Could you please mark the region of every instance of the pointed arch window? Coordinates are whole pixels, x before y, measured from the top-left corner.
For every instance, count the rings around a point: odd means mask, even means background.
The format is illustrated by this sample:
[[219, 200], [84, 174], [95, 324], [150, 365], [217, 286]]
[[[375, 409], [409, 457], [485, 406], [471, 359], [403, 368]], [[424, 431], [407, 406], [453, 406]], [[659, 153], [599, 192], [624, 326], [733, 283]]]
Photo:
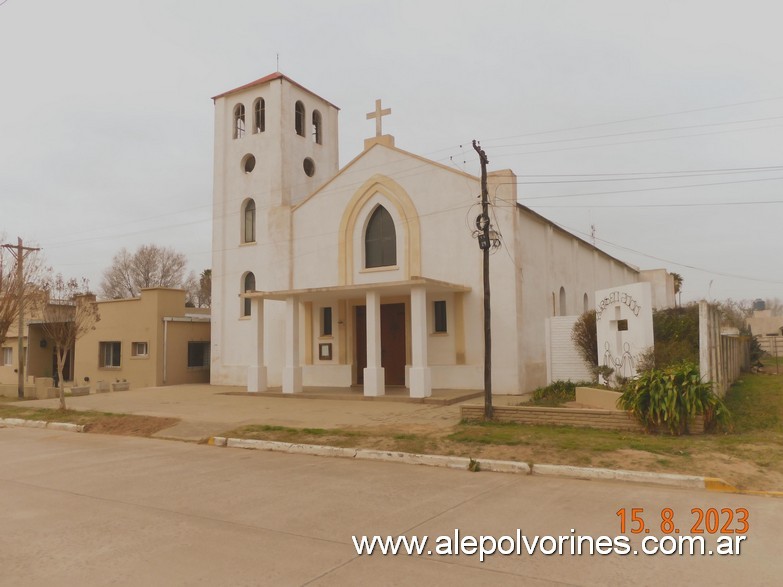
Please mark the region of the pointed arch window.
[[297, 101], [295, 105], [295, 129], [297, 134], [301, 136], [305, 136], [305, 109], [303, 104], [301, 101]]
[[396, 265], [396, 233], [393, 219], [387, 210], [382, 206], [378, 206], [372, 214], [367, 225], [365, 236], [365, 264], [367, 268], [391, 266]]
[[265, 131], [265, 102], [263, 98], [258, 98], [254, 103], [254, 116], [253, 133], [260, 133]]
[[242, 242], [247, 243], [252, 243], [256, 241], [256, 206], [253, 199], [249, 199], [245, 204], [243, 214], [243, 235]]
[[322, 118], [320, 112], [315, 109], [312, 114], [312, 138], [314, 143], [318, 144], [322, 144]]
[[[243, 293], [251, 292], [256, 290], [255, 276], [252, 272], [248, 272], [244, 277], [243, 282]], [[251, 316], [252, 308], [252, 300], [248, 298], [244, 298], [243, 301], [242, 316], [247, 317]]]
[[245, 130], [245, 109], [244, 105], [240, 103], [235, 106], [233, 116], [233, 138], [240, 138], [244, 136]]

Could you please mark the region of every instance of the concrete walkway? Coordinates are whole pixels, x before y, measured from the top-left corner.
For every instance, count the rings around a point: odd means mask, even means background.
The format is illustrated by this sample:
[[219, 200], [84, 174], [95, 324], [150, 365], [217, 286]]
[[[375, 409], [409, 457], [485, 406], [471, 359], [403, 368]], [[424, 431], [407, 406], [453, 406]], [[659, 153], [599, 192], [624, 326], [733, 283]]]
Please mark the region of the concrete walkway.
[[[249, 424], [263, 424], [296, 427], [327, 428], [353, 428], [393, 426], [447, 428], [459, 422], [459, 404], [437, 405], [398, 401], [362, 401], [361, 397], [353, 399], [320, 399], [289, 397], [273, 394], [246, 394], [243, 387], [199, 385], [180, 385], [95, 394], [67, 398], [67, 408], [72, 409], [179, 418], [181, 423], [158, 433], [159, 437], [187, 440], [197, 440], [221, 434], [236, 427]], [[23, 405], [51, 408], [58, 408], [58, 399], [26, 401]], [[498, 405], [521, 400], [514, 396], [495, 400]], [[474, 398], [471, 403], [482, 401]]]

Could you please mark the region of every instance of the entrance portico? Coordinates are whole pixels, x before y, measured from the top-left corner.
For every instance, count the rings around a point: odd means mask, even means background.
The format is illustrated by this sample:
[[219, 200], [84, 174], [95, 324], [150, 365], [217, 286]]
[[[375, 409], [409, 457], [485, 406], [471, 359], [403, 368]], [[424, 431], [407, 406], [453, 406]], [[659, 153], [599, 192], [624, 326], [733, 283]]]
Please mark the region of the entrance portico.
[[[285, 305], [285, 333], [284, 350], [285, 360], [282, 377], [282, 393], [297, 393], [303, 390], [303, 367], [319, 368], [321, 373], [331, 373], [338, 377], [345, 387], [360, 383], [365, 396], [383, 396], [389, 383], [385, 365], [391, 363], [388, 333], [385, 348], [382, 333], [382, 310], [392, 305], [406, 307], [394, 319], [405, 324], [396, 323], [392, 343], [401, 345], [407, 373], [405, 377], [411, 398], [424, 398], [432, 395], [432, 376], [427, 354], [432, 321], [428, 303], [441, 295], [461, 296], [470, 291], [470, 287], [419, 277], [403, 281], [266, 292], [249, 292], [241, 295], [252, 300], [254, 328], [252, 361], [248, 369], [247, 386], [249, 392], [266, 391], [268, 386], [264, 355], [264, 305], [267, 300], [283, 301]], [[356, 329], [349, 326], [357, 320], [352, 311], [356, 307], [364, 311], [366, 326], [364, 341], [359, 340]], [[318, 384], [325, 386], [335, 386], [333, 379]], [[336, 315], [336, 326], [333, 332], [332, 309]], [[359, 355], [366, 359], [366, 364], [360, 365]], [[328, 316], [322, 311], [329, 309]]]

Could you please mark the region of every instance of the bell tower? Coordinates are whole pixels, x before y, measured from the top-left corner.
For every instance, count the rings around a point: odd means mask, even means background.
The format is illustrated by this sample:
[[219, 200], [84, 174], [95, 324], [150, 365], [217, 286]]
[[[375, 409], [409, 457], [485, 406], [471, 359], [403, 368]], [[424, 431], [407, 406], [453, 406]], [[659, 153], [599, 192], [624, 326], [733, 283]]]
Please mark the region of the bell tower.
[[252, 312], [249, 301], [241, 300], [239, 295], [248, 290], [265, 291], [283, 290], [292, 288], [292, 208], [338, 172], [338, 118], [339, 108], [281, 73], [277, 72], [213, 97], [215, 108], [212, 262], [213, 295], [212, 332], [212, 383], [244, 383], [234, 376], [220, 375], [221, 370], [230, 369], [226, 363], [249, 364], [243, 360], [241, 349], [231, 349], [238, 341], [222, 340], [225, 322], [249, 320]]

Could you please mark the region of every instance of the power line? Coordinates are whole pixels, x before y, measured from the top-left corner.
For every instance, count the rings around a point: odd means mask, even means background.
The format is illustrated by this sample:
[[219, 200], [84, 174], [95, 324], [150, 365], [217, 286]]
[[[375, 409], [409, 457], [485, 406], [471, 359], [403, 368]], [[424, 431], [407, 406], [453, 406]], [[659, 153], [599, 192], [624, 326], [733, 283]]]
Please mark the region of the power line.
[[774, 97], [707, 107], [683, 110], [665, 113], [602, 122], [550, 130], [494, 138], [484, 141], [489, 142], [496, 140], [504, 140], [514, 138], [530, 136], [535, 136], [575, 130], [580, 130], [625, 123], [679, 115], [684, 114], [714, 110], [773, 101], [783, 100], [783, 96]]
[[783, 116], [773, 116], [760, 118], [743, 120], [680, 126], [624, 132], [582, 137], [555, 139], [547, 141], [541, 141], [525, 143], [518, 143], [503, 145], [496, 145], [495, 148], [506, 148], [524, 146], [530, 146], [568, 142], [599, 139], [633, 135], [673, 131], [736, 124], [742, 124], [772, 120], [780, 120]]

